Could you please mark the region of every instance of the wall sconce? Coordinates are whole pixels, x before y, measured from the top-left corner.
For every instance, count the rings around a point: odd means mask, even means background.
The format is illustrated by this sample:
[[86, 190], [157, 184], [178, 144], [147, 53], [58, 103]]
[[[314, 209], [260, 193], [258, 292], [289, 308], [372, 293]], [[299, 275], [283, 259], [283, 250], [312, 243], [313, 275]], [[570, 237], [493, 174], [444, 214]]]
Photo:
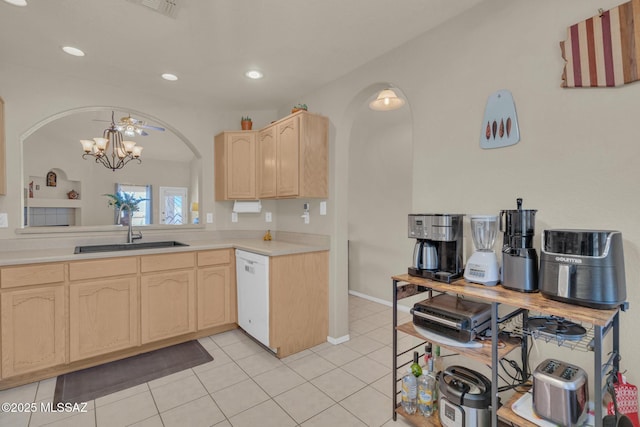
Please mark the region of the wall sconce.
[[369, 106], [372, 110], [381, 111], [389, 111], [397, 109], [401, 107], [405, 104], [405, 101], [397, 96], [395, 92], [389, 88], [383, 90], [377, 95], [376, 99], [370, 102]]

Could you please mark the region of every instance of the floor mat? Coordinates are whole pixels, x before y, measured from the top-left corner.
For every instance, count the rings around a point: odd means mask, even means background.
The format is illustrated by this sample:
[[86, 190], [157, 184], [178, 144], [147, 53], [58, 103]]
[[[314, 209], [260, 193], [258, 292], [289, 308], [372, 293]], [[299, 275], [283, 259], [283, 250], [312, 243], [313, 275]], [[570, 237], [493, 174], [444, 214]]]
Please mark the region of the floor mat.
[[59, 376], [57, 379], [54, 397], [54, 405], [60, 402], [69, 403], [76, 403], [85, 402], [171, 374], [186, 369], [211, 361], [214, 359], [197, 340], [187, 342], [86, 369]]

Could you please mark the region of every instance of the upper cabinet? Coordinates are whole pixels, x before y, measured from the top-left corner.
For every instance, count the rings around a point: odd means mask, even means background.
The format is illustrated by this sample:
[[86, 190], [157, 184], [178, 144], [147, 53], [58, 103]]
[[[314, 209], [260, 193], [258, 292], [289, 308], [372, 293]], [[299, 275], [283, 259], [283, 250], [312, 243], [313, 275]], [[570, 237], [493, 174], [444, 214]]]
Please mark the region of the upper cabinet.
[[[273, 123], [264, 129], [260, 131], [258, 139], [258, 186], [262, 190], [259, 194], [259, 198], [292, 198], [299, 197], [328, 198], [328, 118], [316, 114], [300, 111]], [[275, 184], [275, 194], [271, 190]]]
[[0, 195], [6, 195], [6, 171], [5, 148], [5, 136], [4, 113], [4, 102], [2, 98], [0, 98]]
[[215, 171], [215, 200], [221, 200], [256, 199], [256, 131], [234, 131], [217, 134], [214, 141]]
[[258, 131], [239, 131], [223, 132], [215, 137], [215, 200], [227, 200], [289, 198], [328, 198], [328, 118], [303, 111], [299, 111], [273, 123]]

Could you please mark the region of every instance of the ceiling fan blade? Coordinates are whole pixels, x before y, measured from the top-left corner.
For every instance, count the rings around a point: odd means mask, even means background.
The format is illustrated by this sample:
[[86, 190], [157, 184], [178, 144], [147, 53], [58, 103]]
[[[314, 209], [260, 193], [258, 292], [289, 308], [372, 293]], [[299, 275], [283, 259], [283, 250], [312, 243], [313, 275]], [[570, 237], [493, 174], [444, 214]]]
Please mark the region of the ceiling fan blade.
[[143, 131], [139, 134], [142, 136], [148, 136], [149, 134], [147, 132]]
[[137, 126], [144, 129], [148, 129], [160, 131], [165, 131], [165, 129], [161, 127], [154, 126], [142, 124], [137, 125]]

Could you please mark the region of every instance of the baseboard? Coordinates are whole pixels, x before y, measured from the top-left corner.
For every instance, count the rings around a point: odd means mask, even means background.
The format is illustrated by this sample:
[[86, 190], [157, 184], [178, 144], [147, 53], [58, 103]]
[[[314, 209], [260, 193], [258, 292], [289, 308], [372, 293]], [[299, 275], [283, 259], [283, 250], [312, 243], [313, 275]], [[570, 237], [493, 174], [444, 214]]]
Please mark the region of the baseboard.
[[336, 338], [328, 336], [327, 337], [327, 341], [332, 344], [335, 345], [337, 345], [346, 342], [350, 340], [350, 337], [348, 333], [347, 335], [346, 335]]
[[[348, 293], [351, 295], [384, 305], [389, 307], [393, 306], [392, 302], [387, 301], [379, 298], [370, 296], [353, 290], [349, 290]], [[398, 304], [397, 309], [403, 312], [409, 313], [410, 308], [404, 305]]]

